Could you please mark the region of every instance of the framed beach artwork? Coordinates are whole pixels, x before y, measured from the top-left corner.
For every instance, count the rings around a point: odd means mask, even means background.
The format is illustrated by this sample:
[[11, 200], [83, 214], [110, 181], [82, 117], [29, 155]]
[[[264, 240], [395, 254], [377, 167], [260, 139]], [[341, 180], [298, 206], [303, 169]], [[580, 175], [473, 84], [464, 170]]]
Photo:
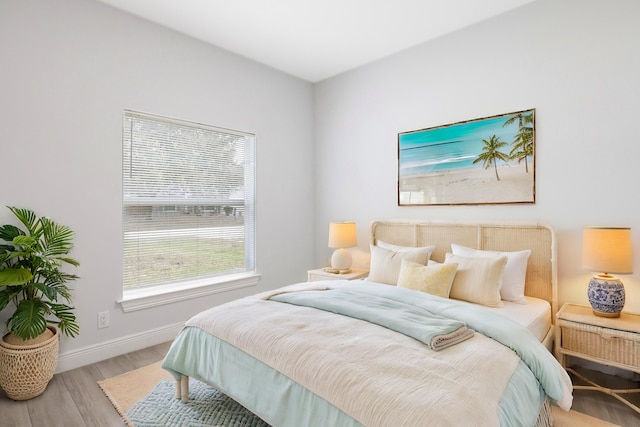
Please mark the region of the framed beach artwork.
[[521, 111], [398, 134], [398, 205], [403, 206], [535, 203], [535, 109]]

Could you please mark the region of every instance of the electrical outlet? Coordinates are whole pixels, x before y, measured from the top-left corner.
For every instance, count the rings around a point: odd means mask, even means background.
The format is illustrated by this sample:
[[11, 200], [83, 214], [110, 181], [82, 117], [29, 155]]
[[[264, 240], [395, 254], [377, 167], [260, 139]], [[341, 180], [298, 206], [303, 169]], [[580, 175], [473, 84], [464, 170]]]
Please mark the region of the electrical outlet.
[[110, 326], [110, 315], [109, 311], [105, 311], [103, 312], [99, 312], [98, 315], [98, 328], [105, 328]]

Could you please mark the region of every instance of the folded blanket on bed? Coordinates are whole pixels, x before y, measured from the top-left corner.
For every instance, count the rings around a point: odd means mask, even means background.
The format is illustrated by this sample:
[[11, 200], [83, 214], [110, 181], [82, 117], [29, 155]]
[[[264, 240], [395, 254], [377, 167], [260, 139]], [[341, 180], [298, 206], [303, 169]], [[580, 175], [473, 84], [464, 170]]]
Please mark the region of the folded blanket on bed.
[[474, 331], [464, 326], [453, 332], [452, 333], [440, 335], [433, 337], [429, 346], [434, 350], [440, 350], [451, 346], [461, 342], [469, 338], [473, 335]]
[[473, 335], [474, 331], [468, 328], [464, 322], [447, 318], [433, 313], [421, 307], [379, 295], [366, 294], [349, 289], [328, 289], [324, 288], [304, 291], [294, 290], [273, 295], [268, 299], [275, 301], [301, 306], [314, 308], [370, 322], [403, 334], [422, 342], [435, 351], [452, 346], [469, 338]]

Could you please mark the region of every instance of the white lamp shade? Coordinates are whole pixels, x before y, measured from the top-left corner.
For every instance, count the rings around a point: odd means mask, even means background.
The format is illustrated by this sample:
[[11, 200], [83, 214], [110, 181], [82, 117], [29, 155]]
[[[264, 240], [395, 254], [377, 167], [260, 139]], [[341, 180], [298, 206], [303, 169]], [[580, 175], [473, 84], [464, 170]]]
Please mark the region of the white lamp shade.
[[328, 245], [331, 248], [345, 248], [357, 246], [356, 226], [355, 222], [330, 222]]
[[583, 232], [582, 255], [582, 264], [583, 268], [591, 271], [597, 272], [621, 274], [629, 274], [633, 273], [633, 269], [631, 229], [622, 227], [584, 227]]

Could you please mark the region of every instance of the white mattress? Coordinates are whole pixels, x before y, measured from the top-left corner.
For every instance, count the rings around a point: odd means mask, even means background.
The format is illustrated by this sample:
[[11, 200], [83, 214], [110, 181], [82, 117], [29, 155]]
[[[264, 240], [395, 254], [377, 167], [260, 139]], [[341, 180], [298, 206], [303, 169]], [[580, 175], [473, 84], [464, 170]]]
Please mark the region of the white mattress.
[[551, 326], [551, 307], [548, 301], [537, 298], [527, 296], [528, 304], [520, 304], [504, 301], [504, 307], [492, 309], [503, 315], [512, 319], [523, 325], [529, 330], [542, 342], [547, 334]]
[[[546, 345], [551, 352], [551, 342], [544, 343], [544, 340], [552, 326], [551, 304], [547, 301], [539, 298], [525, 296], [529, 304], [520, 304], [502, 300], [504, 307], [486, 307], [491, 310], [495, 310], [500, 314], [510, 318], [516, 321], [528, 329], [541, 342]], [[469, 304], [477, 305], [466, 301], [460, 301]]]

